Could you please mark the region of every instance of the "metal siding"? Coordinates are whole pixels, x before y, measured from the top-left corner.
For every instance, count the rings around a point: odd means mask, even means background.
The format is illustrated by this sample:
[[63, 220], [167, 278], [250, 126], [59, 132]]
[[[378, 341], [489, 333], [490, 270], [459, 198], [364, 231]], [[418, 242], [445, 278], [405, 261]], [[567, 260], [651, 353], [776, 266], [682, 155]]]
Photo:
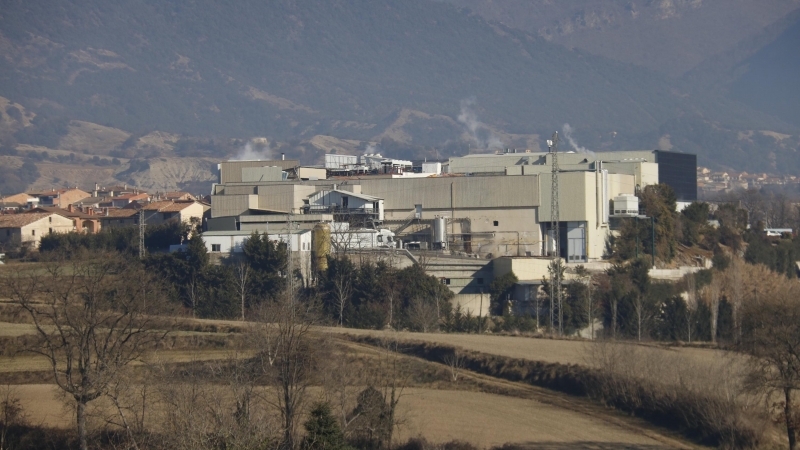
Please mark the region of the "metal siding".
[[242, 168], [249, 167], [277, 166], [284, 170], [288, 170], [293, 168], [299, 166], [299, 160], [265, 160], [263, 161], [227, 161], [220, 163], [220, 174], [219, 182], [222, 184], [242, 181]]
[[[536, 176], [518, 176], [514, 177], [496, 176], [478, 176], [476, 177], [451, 177], [433, 178], [361, 180], [362, 192], [384, 199], [384, 209], [389, 210], [412, 210], [416, 204], [422, 204], [424, 209], [523, 207], [533, 207], [539, 205], [539, 190]], [[453, 204], [451, 202], [451, 183], [452, 189]]]

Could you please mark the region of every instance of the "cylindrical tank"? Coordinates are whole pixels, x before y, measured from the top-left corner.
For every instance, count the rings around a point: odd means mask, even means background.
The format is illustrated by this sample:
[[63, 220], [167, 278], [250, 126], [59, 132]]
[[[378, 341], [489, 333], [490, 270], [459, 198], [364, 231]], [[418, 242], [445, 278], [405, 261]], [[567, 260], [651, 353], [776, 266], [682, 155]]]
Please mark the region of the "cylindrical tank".
[[447, 241], [446, 234], [446, 218], [438, 216], [434, 218], [433, 226], [434, 224], [434, 234], [433, 238], [434, 248], [445, 249]]
[[315, 265], [315, 270], [319, 272], [326, 271], [328, 267], [327, 257], [330, 253], [331, 247], [331, 226], [325, 223], [319, 223], [312, 229], [312, 255]]

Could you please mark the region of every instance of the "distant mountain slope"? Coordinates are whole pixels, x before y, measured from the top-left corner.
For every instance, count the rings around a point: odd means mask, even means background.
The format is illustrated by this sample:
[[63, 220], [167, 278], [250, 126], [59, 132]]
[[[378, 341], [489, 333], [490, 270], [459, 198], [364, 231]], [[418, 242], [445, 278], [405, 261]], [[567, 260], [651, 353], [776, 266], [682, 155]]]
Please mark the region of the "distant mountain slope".
[[6, 97], [85, 120], [128, 130], [157, 129], [178, 133], [235, 135], [312, 136], [320, 133], [367, 137], [358, 124], [371, 124], [403, 108], [457, 117], [461, 100], [474, 96], [480, 116], [514, 134], [550, 130], [568, 121], [606, 130], [641, 130], [654, 127], [685, 109], [716, 112], [726, 116], [750, 116], [733, 105], [723, 108], [697, 94], [681, 92], [656, 73], [562, 47], [511, 29], [496, 26], [447, 5], [423, 0], [381, 0], [247, 1], [228, 3], [206, 0], [187, 3], [174, 0], [134, 0], [123, 2], [88, 0], [50, 4], [25, 0], [7, 0], [0, 23], [3, 36], [0, 88]]
[[730, 88], [732, 97], [766, 113], [779, 117], [785, 121], [800, 127], [800, 13], [795, 23], [785, 31], [775, 40], [744, 61], [736, 70], [740, 75]]
[[[356, 148], [377, 142], [398, 155], [441, 157], [494, 146], [539, 148], [541, 137], [572, 123], [580, 140], [595, 149], [653, 148], [662, 140], [665, 125], [673, 131], [672, 141], [707, 155], [716, 154], [726, 143], [699, 139], [686, 118], [729, 130], [771, 130], [793, 135], [800, 130], [765, 109], [758, 110], [720, 90], [558, 44], [556, 38], [501, 25], [445, 2], [426, 0], [244, 0], [238, 2], [159, 0], [41, 2], [36, 0], [5, 0], [0, 15], [0, 95], [24, 107], [26, 116], [16, 120], [16, 105], [0, 113], [0, 141], [54, 148], [64, 147], [76, 151], [90, 147], [99, 154], [144, 159], [160, 155], [216, 157], [231, 153], [239, 140], [262, 135], [301, 155], [302, 161], [318, 161], [322, 148], [308, 141], [319, 135], [362, 142]], [[657, 19], [653, 5], [675, 4], [674, 17], [705, 17], [706, 5], [719, 12], [721, 0], [630, 0], [651, 22]], [[574, 14], [573, 7], [590, 3], [531, 0], [531, 13]], [[736, 152], [724, 163], [740, 167], [750, 163], [748, 152]], [[779, 0], [762, 0], [772, 15], [780, 16], [785, 8]], [[748, 10], [751, 0], [731, 0], [734, 17]], [[788, 160], [794, 150], [776, 145], [777, 161]], [[91, 140], [73, 139], [88, 126], [99, 133]], [[598, 0], [598, 6], [620, 4], [609, 0]], [[800, 170], [799, 163], [778, 170]], [[767, 21], [773, 16], [761, 14], [758, 20]], [[655, 39], [641, 33], [643, 43]], [[633, 49], [619, 44], [619, 52]], [[598, 34], [598, 46], [607, 34]]]
[[529, 32], [569, 47], [579, 48], [595, 54], [646, 67], [674, 76], [682, 75], [705, 60], [733, 48], [736, 44], [760, 33], [762, 29], [800, 7], [800, 2], [793, 0], [635, 0], [572, 0], [568, 1], [532, 0], [441, 0], [471, 10], [487, 19]]

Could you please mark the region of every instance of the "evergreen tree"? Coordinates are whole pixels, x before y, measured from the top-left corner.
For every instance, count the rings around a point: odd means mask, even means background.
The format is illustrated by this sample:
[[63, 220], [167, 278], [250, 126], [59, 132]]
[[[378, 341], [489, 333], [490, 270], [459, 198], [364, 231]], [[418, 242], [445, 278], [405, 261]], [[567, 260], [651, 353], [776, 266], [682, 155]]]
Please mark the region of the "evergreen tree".
[[332, 415], [329, 403], [318, 403], [312, 410], [308, 419], [303, 425], [307, 433], [301, 444], [301, 449], [306, 450], [347, 450], [351, 448], [346, 444], [343, 432], [340, 428], [336, 418]]

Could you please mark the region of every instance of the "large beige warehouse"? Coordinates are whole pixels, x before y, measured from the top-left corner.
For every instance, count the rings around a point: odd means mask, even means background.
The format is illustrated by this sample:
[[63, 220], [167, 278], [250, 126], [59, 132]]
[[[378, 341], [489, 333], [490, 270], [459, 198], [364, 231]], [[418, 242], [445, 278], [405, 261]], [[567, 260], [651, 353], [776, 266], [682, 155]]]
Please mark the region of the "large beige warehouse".
[[[262, 214], [303, 214], [310, 211], [322, 212], [318, 206], [308, 204], [318, 191], [337, 192], [343, 204], [329, 205], [331, 213], [348, 213], [347, 192], [358, 198], [371, 198], [382, 213], [379, 222], [375, 216], [369, 218], [374, 225], [396, 231], [399, 239], [406, 242], [432, 242], [435, 218], [443, 218], [446, 225], [446, 248], [484, 258], [504, 256], [537, 256], [545, 254], [554, 245], [546, 243], [550, 221], [550, 153], [504, 153], [495, 155], [471, 155], [449, 160], [448, 173], [419, 174], [391, 173], [323, 179], [281, 176], [279, 172], [265, 167], [278, 166], [286, 172], [287, 161], [259, 161], [220, 164], [220, 183], [214, 186], [212, 194], [212, 220]], [[696, 161], [695, 156], [661, 151], [638, 151], [589, 154], [560, 153], [560, 217], [562, 256], [570, 262], [602, 258], [609, 231], [609, 218], [612, 199], [620, 194], [634, 194], [638, 188], [663, 181], [672, 184], [681, 202], [696, 200], [696, 184], [691, 185]], [[238, 218], [227, 223], [239, 223]]]

